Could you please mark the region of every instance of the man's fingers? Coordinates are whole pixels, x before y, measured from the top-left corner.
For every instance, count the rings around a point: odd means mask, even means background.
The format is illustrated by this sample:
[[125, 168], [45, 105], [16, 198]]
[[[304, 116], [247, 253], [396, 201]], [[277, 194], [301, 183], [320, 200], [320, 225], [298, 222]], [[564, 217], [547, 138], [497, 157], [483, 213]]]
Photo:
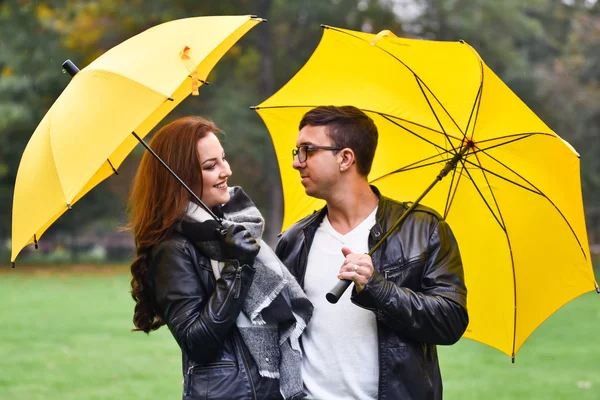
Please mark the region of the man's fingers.
[[355, 281], [358, 276], [358, 274], [353, 271], [347, 272], [349, 271], [343, 271], [345, 272], [340, 272], [337, 277], [338, 277], [338, 279]]
[[350, 254], [353, 254], [351, 250], [349, 248], [345, 247], [344, 246], [341, 250], [344, 256], [345, 257], [346, 257]]

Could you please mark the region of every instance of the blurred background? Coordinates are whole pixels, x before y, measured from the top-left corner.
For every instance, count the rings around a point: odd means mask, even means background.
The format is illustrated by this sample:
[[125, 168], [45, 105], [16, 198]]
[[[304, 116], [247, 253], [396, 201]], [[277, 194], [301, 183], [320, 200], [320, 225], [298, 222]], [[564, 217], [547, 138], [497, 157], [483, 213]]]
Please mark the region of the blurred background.
[[[230, 183], [243, 186], [262, 211], [267, 221], [266, 240], [273, 245], [280, 230], [283, 208], [277, 163], [267, 129], [251, 107], [260, 103], [288, 81], [307, 60], [321, 38], [323, 24], [376, 33], [387, 28], [399, 36], [440, 40], [466, 40], [515, 93], [558, 134], [571, 143], [581, 155], [581, 176], [589, 240], [596, 268], [600, 265], [600, 4], [595, 0], [173, 0], [20, 1], [0, 0], [0, 249], [0, 399], [67, 399], [180, 398], [181, 373], [178, 348], [165, 327], [149, 336], [130, 332], [133, 303], [128, 294], [128, 265], [135, 249], [130, 234], [121, 229], [126, 222], [126, 202], [130, 184], [144, 149], [137, 148], [120, 167], [118, 176], [113, 176], [90, 192], [44, 234], [36, 251], [29, 247], [20, 253], [15, 271], [9, 267], [12, 197], [16, 173], [23, 150], [42, 117], [69, 82], [70, 76], [61, 72], [61, 63], [68, 58], [81, 68], [113, 46], [150, 27], [169, 20], [193, 16], [253, 14], [269, 20], [253, 29], [228, 52], [209, 76], [210, 85], [200, 87], [200, 97], [189, 97], [158, 126], [183, 115], [200, 115], [212, 119], [225, 130], [224, 145], [234, 173]], [[589, 293], [566, 305], [537, 330], [519, 352], [515, 366], [502, 353], [466, 339], [440, 351], [447, 399], [571, 398], [600, 398], [600, 369], [596, 361], [600, 355], [593, 331], [600, 328], [600, 297]]]

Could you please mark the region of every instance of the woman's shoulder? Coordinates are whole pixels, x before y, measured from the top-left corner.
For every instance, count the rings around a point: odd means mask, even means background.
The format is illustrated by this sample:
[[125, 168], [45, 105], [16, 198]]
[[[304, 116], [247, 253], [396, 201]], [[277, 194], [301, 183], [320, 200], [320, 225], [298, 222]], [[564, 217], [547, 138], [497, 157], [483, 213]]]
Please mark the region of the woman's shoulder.
[[156, 256], [160, 254], [169, 254], [187, 256], [192, 256], [193, 247], [189, 239], [181, 233], [176, 231], [172, 231], [168, 237], [155, 244], [152, 249], [153, 256]]
[[167, 248], [177, 248], [182, 249], [186, 247], [189, 243], [189, 239], [179, 231], [173, 230], [168, 236], [157, 244], [158, 247]]
[[151, 259], [153, 264], [164, 264], [168, 265], [174, 263], [181, 266], [190, 265], [204, 269], [210, 269], [210, 260], [201, 252], [195, 246], [192, 241], [180, 232], [173, 232], [169, 237], [153, 246]]

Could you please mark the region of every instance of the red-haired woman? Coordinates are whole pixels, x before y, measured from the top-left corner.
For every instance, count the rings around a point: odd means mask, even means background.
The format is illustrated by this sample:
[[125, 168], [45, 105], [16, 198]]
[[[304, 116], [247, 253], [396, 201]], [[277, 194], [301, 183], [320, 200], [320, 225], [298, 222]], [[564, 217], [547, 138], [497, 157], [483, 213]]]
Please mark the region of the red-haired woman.
[[[184, 379], [183, 399], [275, 399], [303, 397], [302, 388], [290, 384], [288, 392], [280, 391], [279, 369], [283, 365], [282, 377], [296, 370], [298, 351], [289, 351], [265, 347], [265, 338], [257, 335], [265, 333], [270, 322], [275, 321], [275, 335], [293, 313], [287, 311], [287, 317], [271, 318], [254, 313], [259, 322], [246, 320], [251, 328], [245, 337], [242, 323], [244, 304], [249, 304], [248, 293], [257, 275], [257, 255], [265, 253], [268, 247], [259, 239], [262, 232], [262, 217], [240, 188], [229, 188], [227, 182], [232, 173], [218, 138], [219, 128], [212, 122], [199, 117], [185, 117], [164, 126], [152, 138], [150, 146], [157, 154], [215, 214], [231, 222], [241, 215], [246, 218], [222, 227], [194, 202], [193, 198], [173, 176], [148, 151], [144, 154], [132, 187], [129, 203], [130, 225], [137, 246], [137, 256], [131, 266], [132, 278], [132, 296], [136, 302], [133, 321], [137, 330], [148, 333], [166, 324], [181, 348]], [[284, 312], [286, 295], [275, 309]], [[303, 327], [295, 321], [290, 324], [301, 331]], [[226, 208], [236, 202], [236, 209]], [[307, 320], [312, 310], [309, 302]], [[275, 338], [272, 347], [279, 346]], [[232, 201], [234, 197], [242, 200]]]

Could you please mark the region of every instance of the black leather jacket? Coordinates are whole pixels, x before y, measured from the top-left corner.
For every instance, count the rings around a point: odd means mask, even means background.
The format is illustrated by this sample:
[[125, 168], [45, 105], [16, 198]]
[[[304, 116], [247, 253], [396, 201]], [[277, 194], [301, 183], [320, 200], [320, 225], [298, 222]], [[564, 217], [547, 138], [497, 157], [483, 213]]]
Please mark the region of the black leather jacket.
[[[353, 290], [351, 300], [354, 304], [374, 312], [377, 318], [379, 353], [379, 375], [378, 398], [394, 400], [401, 399], [442, 399], [442, 384], [438, 361], [436, 346], [453, 344], [462, 336], [468, 324], [466, 301], [467, 292], [464, 281], [462, 264], [457, 244], [449, 227], [435, 211], [418, 205], [401, 225], [372, 256], [375, 272], [360, 294]], [[303, 286], [308, 256], [316, 231], [327, 212], [325, 208], [300, 221], [283, 233], [275, 252]], [[408, 207], [381, 195], [376, 188], [371, 187], [380, 199], [375, 223], [369, 235], [369, 248], [373, 247]]]
[[278, 380], [260, 377], [255, 364], [240, 336], [235, 323], [254, 274], [253, 268], [248, 265], [239, 265], [238, 261], [226, 263], [221, 273], [221, 279], [215, 280], [209, 259], [200, 252], [190, 239], [175, 231], [171, 238], [160, 243], [153, 248], [148, 272], [147, 281], [155, 293], [156, 308], [165, 321], [181, 349], [184, 380], [183, 399], [258, 399], [281, 399]]

